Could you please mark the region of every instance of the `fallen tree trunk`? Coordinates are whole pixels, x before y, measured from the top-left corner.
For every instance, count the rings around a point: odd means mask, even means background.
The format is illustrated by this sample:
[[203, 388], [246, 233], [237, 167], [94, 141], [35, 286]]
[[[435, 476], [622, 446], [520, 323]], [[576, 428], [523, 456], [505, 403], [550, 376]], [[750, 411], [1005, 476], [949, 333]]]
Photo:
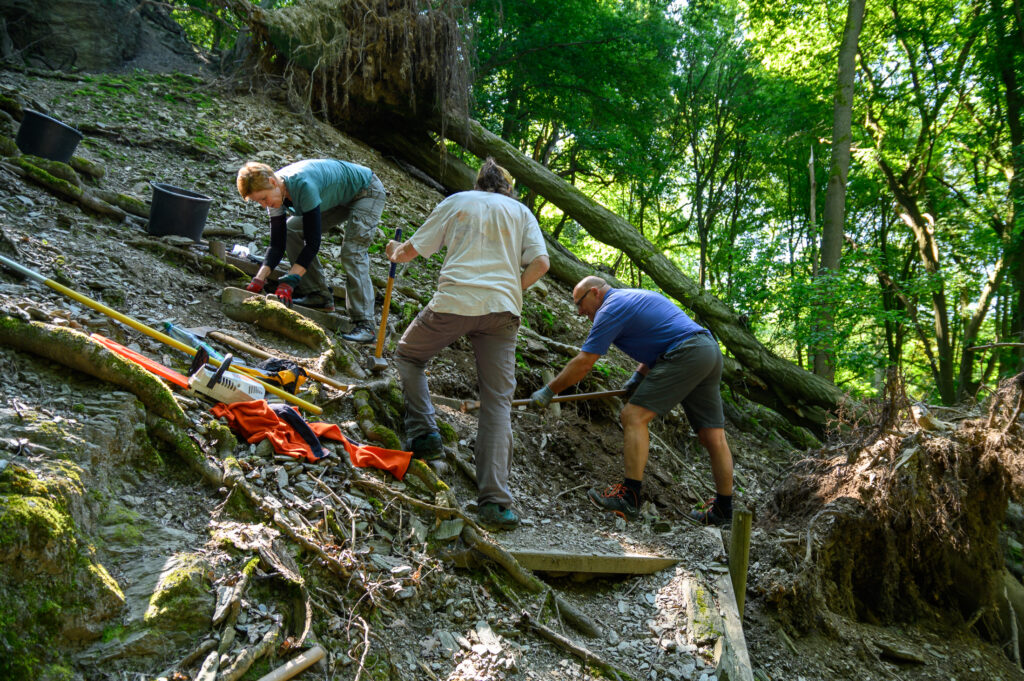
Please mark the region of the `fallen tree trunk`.
[[[710, 328], [750, 374], [757, 377], [766, 390], [760, 395], [753, 395], [754, 399], [784, 414], [792, 421], [822, 434], [828, 414], [849, 401], [848, 397], [832, 383], [800, 368], [772, 353], [755, 338], [741, 319], [720, 300], [702, 289], [681, 271], [630, 223], [584, 195], [581, 191], [525, 155], [475, 121], [451, 119], [446, 120], [448, 136], [480, 158], [492, 156], [519, 180], [563, 210], [598, 240], [621, 250], [665, 292], [695, 312], [702, 322]], [[440, 122], [431, 121], [435, 131], [440, 131]]]
[[[713, 330], [738, 361], [728, 362], [724, 376], [725, 382], [749, 398], [783, 415], [794, 424], [808, 428], [820, 437], [830, 415], [848, 398], [835, 385], [774, 355], [753, 336], [742, 321], [719, 299], [701, 290], [629, 223], [585, 196], [577, 189], [470, 119], [465, 125], [448, 120], [448, 131], [455, 131], [455, 140], [480, 157], [492, 156], [518, 179], [566, 212], [596, 238], [623, 251], [668, 294], [694, 311], [703, 323]], [[476, 175], [472, 169], [455, 157], [443, 153], [427, 136], [403, 135], [363, 131], [364, 136], [380, 148], [401, 156], [444, 184], [450, 191], [463, 191], [472, 187]], [[550, 274], [572, 286], [590, 274], [598, 274], [617, 287], [624, 286], [618, 280], [579, 260], [545, 233], [551, 263]], [[422, 139], [423, 147], [416, 144], [415, 139]]]

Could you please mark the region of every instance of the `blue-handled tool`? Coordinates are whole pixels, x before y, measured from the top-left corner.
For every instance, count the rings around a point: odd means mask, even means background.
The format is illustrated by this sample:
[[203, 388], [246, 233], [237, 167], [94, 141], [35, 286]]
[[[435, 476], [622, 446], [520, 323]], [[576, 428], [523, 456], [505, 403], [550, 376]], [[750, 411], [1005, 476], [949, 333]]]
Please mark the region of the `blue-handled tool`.
[[[382, 357], [382, 355], [393, 285], [396, 274], [396, 267], [397, 263], [392, 262], [390, 266], [388, 279], [382, 309], [380, 326], [379, 327], [372, 367], [371, 368], [373, 372], [379, 372], [387, 367], [387, 363]], [[396, 228], [394, 240], [401, 242], [402, 231], [400, 227]]]

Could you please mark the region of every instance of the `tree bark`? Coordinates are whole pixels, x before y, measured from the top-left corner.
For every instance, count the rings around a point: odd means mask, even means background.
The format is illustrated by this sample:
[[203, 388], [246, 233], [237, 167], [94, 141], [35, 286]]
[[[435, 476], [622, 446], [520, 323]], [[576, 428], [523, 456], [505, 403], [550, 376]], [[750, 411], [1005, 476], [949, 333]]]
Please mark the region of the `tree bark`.
[[852, 110], [856, 56], [865, 8], [865, 0], [850, 0], [842, 42], [839, 51], [837, 81], [834, 104], [831, 159], [831, 166], [826, 193], [820, 254], [818, 302], [819, 344], [815, 351], [814, 365], [815, 373], [831, 381], [834, 377], [836, 361], [834, 343], [834, 306], [831, 302], [831, 290], [834, 285], [834, 275], [838, 273], [844, 232], [846, 186], [851, 157]]

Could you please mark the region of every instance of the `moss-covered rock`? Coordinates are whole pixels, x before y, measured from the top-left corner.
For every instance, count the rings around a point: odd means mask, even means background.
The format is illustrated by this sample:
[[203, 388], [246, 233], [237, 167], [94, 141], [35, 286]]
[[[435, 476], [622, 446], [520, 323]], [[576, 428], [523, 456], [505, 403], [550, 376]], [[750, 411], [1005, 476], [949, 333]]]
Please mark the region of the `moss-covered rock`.
[[55, 678], [49, 673], [62, 667], [63, 661], [57, 657], [58, 644], [95, 640], [100, 636], [105, 625], [124, 605], [124, 594], [104, 566], [97, 562], [91, 544], [83, 539], [74, 519], [68, 510], [85, 493], [81, 483], [60, 477], [45, 480], [26, 467], [9, 463], [0, 473], [0, 650], [0, 678]]
[[11, 138], [0, 134], [0, 156], [7, 157], [13, 157], [18, 156], [20, 152], [15, 141]]
[[216, 604], [209, 590], [209, 576], [213, 569], [202, 555], [194, 553], [183, 553], [175, 556], [161, 577], [143, 619], [148, 627], [162, 631], [172, 641], [184, 641], [195, 637], [197, 633], [208, 628]]
[[0, 109], [12, 115], [15, 119], [20, 120], [23, 118], [24, 114], [23, 106], [19, 99], [4, 93], [0, 93]]
[[440, 433], [444, 442], [450, 444], [456, 442], [458, 438], [458, 434], [452, 426], [443, 420], [437, 419], [436, 422]]

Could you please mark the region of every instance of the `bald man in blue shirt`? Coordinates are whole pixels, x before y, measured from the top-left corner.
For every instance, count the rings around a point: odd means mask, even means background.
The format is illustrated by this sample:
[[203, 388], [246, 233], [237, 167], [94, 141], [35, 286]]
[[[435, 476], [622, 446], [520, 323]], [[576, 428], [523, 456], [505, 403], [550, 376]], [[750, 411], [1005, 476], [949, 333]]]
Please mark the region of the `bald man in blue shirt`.
[[681, 403], [701, 443], [709, 452], [717, 496], [704, 508], [693, 511], [689, 517], [702, 524], [724, 525], [732, 517], [733, 469], [732, 456], [725, 436], [720, 384], [723, 360], [720, 348], [708, 331], [694, 322], [669, 299], [658, 293], [637, 289], [615, 289], [598, 276], [588, 276], [576, 285], [573, 294], [578, 313], [592, 319], [593, 325], [580, 351], [550, 383], [532, 394], [530, 407], [544, 409], [555, 395], [583, 379], [612, 343], [640, 364], [626, 386], [629, 395], [620, 416], [624, 432], [624, 482], [599, 491], [595, 488], [588, 490], [588, 498], [600, 508], [632, 520], [639, 517], [643, 475], [649, 452], [649, 422]]

